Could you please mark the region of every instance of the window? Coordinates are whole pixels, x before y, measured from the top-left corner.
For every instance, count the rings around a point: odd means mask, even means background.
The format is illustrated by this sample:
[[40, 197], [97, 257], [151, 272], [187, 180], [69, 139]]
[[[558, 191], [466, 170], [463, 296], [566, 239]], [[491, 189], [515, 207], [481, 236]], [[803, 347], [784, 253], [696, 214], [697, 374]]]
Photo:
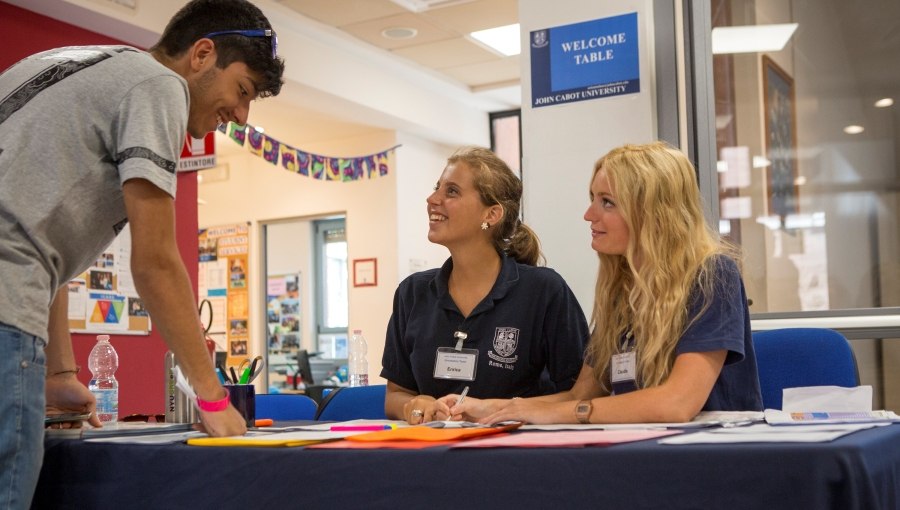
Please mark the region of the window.
[[521, 130], [520, 126], [521, 110], [517, 109], [508, 111], [490, 113], [491, 149], [517, 174], [521, 175]]
[[[861, 383], [874, 385], [876, 407], [900, 409], [900, 378], [889, 368], [900, 352], [896, 339], [900, 312], [900, 183], [898, 179], [900, 75], [896, 71], [900, 55], [900, 39], [886, 35], [895, 31], [900, 8], [897, 2], [881, 3], [876, 11], [838, 0], [794, 0], [786, 3], [755, 0], [713, 0], [688, 4], [692, 41], [712, 39], [711, 51], [697, 43], [689, 57], [701, 61], [712, 58], [712, 83], [706, 83], [706, 76], [694, 75], [693, 87], [709, 87], [715, 102], [715, 115], [705, 116], [697, 106], [696, 157], [714, 153], [716, 163], [699, 165], [701, 190], [719, 216], [719, 231], [741, 246], [744, 257], [744, 274], [754, 326], [788, 327], [802, 325], [838, 328], [850, 338], [860, 364]], [[780, 29], [784, 37], [773, 47], [725, 51], [721, 41], [731, 27]], [[750, 43], [772, 43], [772, 36], [748, 37]]]
[[346, 333], [348, 325], [348, 260], [344, 218], [339, 219], [319, 220], [314, 222], [315, 248], [316, 284], [318, 333]]

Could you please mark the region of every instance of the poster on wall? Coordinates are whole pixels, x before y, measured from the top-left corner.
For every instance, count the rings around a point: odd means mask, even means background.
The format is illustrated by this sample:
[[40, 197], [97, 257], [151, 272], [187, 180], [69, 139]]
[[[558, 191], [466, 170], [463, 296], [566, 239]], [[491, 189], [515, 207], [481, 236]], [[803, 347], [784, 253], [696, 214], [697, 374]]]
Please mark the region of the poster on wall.
[[198, 276], [199, 297], [210, 302], [212, 309], [212, 322], [208, 335], [216, 342], [218, 349], [226, 351], [229, 365], [236, 365], [249, 354], [249, 331], [250, 331], [248, 290], [249, 286], [248, 256], [249, 252], [249, 224], [236, 224], [200, 229], [198, 236], [199, 253]]
[[[285, 388], [289, 385], [286, 378], [293, 375], [289, 373], [281, 374], [277, 372], [278, 367], [274, 366], [270, 361], [276, 359], [295, 360], [300, 348], [301, 330], [300, 273], [296, 274], [269, 276], [267, 283], [267, 302], [266, 315], [268, 339], [267, 340], [268, 358], [270, 362], [269, 385], [280, 389]], [[276, 375], [285, 375], [285, 378], [277, 378]]]
[[530, 32], [532, 107], [541, 107], [640, 92], [640, 76], [637, 13], [629, 13], [616, 16], [561, 26], [535, 30]]
[[69, 328], [72, 332], [94, 334], [100, 333], [129, 334], [148, 334], [150, 330], [150, 319], [134, 286], [130, 271], [131, 251], [130, 229], [127, 224], [117, 237], [96, 260], [92, 266], [68, 283], [68, 295], [69, 299], [68, 314]]

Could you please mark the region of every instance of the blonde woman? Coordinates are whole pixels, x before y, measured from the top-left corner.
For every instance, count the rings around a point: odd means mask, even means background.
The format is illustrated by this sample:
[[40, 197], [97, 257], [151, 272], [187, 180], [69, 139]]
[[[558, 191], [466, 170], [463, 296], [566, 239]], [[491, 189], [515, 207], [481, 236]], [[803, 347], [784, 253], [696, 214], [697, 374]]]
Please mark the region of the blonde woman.
[[762, 405], [745, 291], [734, 253], [705, 222], [694, 167], [683, 153], [661, 142], [615, 148], [596, 162], [590, 186], [590, 204], [583, 218], [590, 223], [591, 247], [599, 253], [600, 265], [592, 317], [593, 330], [584, 365], [573, 389], [550, 396], [527, 399], [501, 400], [467, 399], [456, 407], [452, 395], [445, 399], [454, 417], [492, 423], [511, 419], [535, 423], [579, 423], [685, 422], [703, 410], [762, 410]]
[[449, 406], [436, 399], [469, 388], [468, 396], [484, 398], [528, 397], [552, 394], [572, 388], [583, 364], [583, 354], [589, 335], [588, 324], [574, 295], [560, 275], [549, 268], [536, 266], [542, 257], [536, 234], [519, 220], [522, 191], [521, 181], [493, 151], [477, 147], [460, 149], [450, 157], [432, 193], [426, 200], [429, 219], [428, 241], [445, 246], [451, 255], [442, 267], [413, 274], [400, 283], [395, 295], [393, 312], [388, 326], [381, 376], [388, 380], [385, 407], [387, 417], [405, 420], [412, 424], [449, 418]]

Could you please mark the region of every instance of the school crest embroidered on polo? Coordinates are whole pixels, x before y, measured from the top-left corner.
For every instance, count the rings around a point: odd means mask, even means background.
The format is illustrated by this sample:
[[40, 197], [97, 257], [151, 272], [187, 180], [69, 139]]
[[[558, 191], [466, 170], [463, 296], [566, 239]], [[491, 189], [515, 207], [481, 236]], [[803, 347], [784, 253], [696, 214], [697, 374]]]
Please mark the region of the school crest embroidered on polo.
[[495, 328], [495, 334], [493, 342], [494, 349], [499, 356], [508, 357], [514, 353], [518, 345], [519, 329], [507, 327], [503, 328]]

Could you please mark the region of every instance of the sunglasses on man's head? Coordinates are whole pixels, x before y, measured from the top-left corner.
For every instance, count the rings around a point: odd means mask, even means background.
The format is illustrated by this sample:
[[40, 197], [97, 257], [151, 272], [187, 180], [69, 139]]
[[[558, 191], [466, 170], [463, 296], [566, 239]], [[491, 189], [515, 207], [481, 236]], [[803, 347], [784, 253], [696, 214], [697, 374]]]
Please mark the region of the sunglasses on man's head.
[[277, 55], [277, 37], [274, 31], [270, 29], [251, 29], [247, 30], [227, 30], [211, 32], [201, 37], [202, 38], [209, 38], [222, 35], [239, 35], [247, 37], [266, 37], [270, 39], [272, 50], [272, 56], [274, 59]]

